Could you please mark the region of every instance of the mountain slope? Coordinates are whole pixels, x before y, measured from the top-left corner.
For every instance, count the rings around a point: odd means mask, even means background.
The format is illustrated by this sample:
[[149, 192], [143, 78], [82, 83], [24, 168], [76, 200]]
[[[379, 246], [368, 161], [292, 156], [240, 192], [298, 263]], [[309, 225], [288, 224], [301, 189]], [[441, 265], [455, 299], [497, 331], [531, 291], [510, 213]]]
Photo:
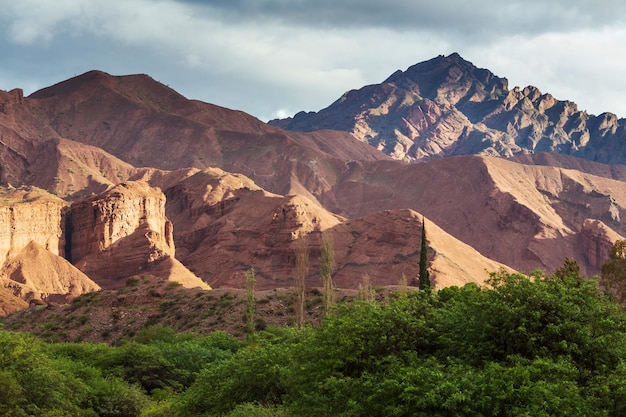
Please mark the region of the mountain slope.
[[555, 152], [605, 163], [626, 164], [626, 121], [608, 112], [595, 117], [579, 110], [574, 102], [556, 100], [551, 94], [543, 94], [535, 87], [508, 89], [508, 81], [474, 65], [455, 54], [442, 56], [414, 65], [403, 72], [399, 70], [381, 83], [349, 91], [328, 107], [318, 112], [298, 113], [293, 118], [271, 121], [270, 124], [297, 131], [312, 131], [320, 129], [334, 129], [351, 133], [356, 138], [374, 146], [396, 159], [410, 161], [471, 154], [502, 156], [539, 152]]
[[[334, 240], [335, 267], [333, 274], [336, 285], [341, 288], [355, 288], [365, 274], [370, 275], [372, 285], [397, 285], [403, 273], [410, 279], [415, 278], [418, 273], [422, 221], [420, 213], [410, 210], [391, 210], [372, 213], [361, 218], [347, 219], [333, 214], [316, 202], [303, 196], [282, 196], [267, 192], [242, 175], [233, 175], [216, 168], [204, 170], [181, 182], [167, 191], [167, 214], [174, 224], [176, 246], [179, 259], [213, 287], [245, 288], [244, 272], [253, 266], [257, 276], [257, 289], [266, 289], [294, 286], [296, 270], [295, 255], [302, 239], [306, 239], [310, 261], [307, 285], [313, 287], [321, 285], [318, 268], [321, 245], [321, 233], [328, 233]], [[478, 252], [454, 238], [429, 221], [428, 232], [433, 281], [438, 286], [461, 285], [467, 282], [483, 282], [490, 272], [506, 266], [486, 258]]]
[[451, 235], [470, 245], [484, 255], [522, 271], [530, 271], [537, 268], [553, 271], [561, 265], [565, 257], [575, 257], [582, 265], [584, 272], [590, 275], [599, 273], [599, 265], [587, 257], [585, 247], [581, 242], [582, 227], [587, 219], [600, 219], [617, 234], [626, 236], [626, 229], [623, 222], [626, 206], [624, 182], [557, 167], [527, 165], [492, 157], [464, 156], [436, 160], [419, 164], [405, 164], [389, 162], [352, 163], [332, 191], [333, 203], [341, 207], [343, 216], [353, 218], [384, 210], [410, 208], [423, 214]]
[[[523, 115], [546, 132], [560, 102], [549, 105], [549, 97], [536, 96], [533, 90], [507, 91], [506, 81], [455, 56], [438, 58], [392, 75], [387, 83], [348, 94], [338, 108], [369, 109], [357, 100], [375, 92], [375, 110], [362, 120], [364, 128], [406, 109], [401, 119], [413, 123], [416, 132], [428, 132], [429, 138], [419, 150], [429, 162], [415, 164], [394, 160], [345, 132], [322, 130], [309, 133], [290, 132], [263, 123], [248, 114], [185, 98], [144, 75], [114, 77], [95, 70], [24, 97], [19, 90], [0, 92], [0, 191], [0, 252], [5, 260], [23, 250], [31, 241], [72, 262], [103, 288], [123, 288], [129, 279], [153, 276], [192, 287], [204, 285], [197, 276], [215, 287], [243, 287], [243, 272], [254, 266], [260, 290], [294, 285], [295, 249], [306, 236], [310, 251], [309, 287], [319, 285], [317, 266], [322, 231], [334, 237], [336, 258], [335, 279], [339, 285], [354, 289], [366, 274], [375, 285], [396, 285], [404, 272], [410, 280], [417, 274], [419, 240], [422, 218], [428, 223], [430, 265], [436, 286], [482, 282], [488, 272], [505, 265], [526, 272], [540, 267], [550, 273], [562, 264], [564, 257], [576, 258], [587, 275], [597, 274], [614, 241], [625, 235], [626, 173], [622, 168], [553, 153], [526, 154], [517, 127], [501, 131], [496, 126], [513, 113]], [[434, 156], [468, 152], [512, 154], [522, 152], [509, 160], [484, 156], [459, 156], [438, 159]], [[457, 126], [467, 126], [461, 136], [455, 136]], [[488, 132], [489, 141], [475, 132]], [[414, 122], [423, 116], [426, 124]]]
[[229, 171], [253, 175], [265, 189], [284, 194], [290, 190], [295, 179], [288, 175], [278, 175], [292, 169], [293, 164], [302, 165], [312, 159], [342, 160], [347, 159], [372, 160], [386, 158], [382, 154], [342, 132], [332, 132], [305, 134], [289, 132], [270, 126], [247, 114], [194, 100], [189, 100], [145, 75], [113, 76], [97, 71], [92, 71], [36, 92], [22, 100], [24, 106], [55, 135], [98, 147], [136, 167], [150, 167], [167, 170], [192, 167], [201, 169], [212, 166], [219, 166]]

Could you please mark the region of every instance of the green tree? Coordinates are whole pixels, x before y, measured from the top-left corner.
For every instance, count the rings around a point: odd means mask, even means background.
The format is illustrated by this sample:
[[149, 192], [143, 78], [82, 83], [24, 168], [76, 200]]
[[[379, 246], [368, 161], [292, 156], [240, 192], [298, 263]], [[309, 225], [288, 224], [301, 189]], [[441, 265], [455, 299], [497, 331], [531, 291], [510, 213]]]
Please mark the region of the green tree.
[[422, 290], [429, 290], [431, 285], [430, 280], [430, 274], [428, 270], [428, 245], [426, 236], [425, 221], [424, 216], [422, 220], [421, 249], [420, 250], [419, 273], [419, 288]]
[[600, 282], [606, 291], [614, 295], [619, 302], [623, 304], [626, 300], [626, 240], [617, 240], [612, 249], [608, 260], [602, 265]]
[[374, 295], [369, 274], [367, 272], [362, 275], [362, 282], [358, 286], [358, 300], [365, 301], [369, 302], [374, 300]]
[[254, 268], [250, 268], [245, 274], [246, 296], [246, 330], [249, 337], [253, 335], [255, 328], [254, 319], [256, 306], [255, 295], [255, 288], [256, 280]]
[[304, 320], [305, 316], [304, 312], [306, 284], [305, 281], [309, 266], [309, 259], [307, 235], [300, 237], [296, 250], [296, 293], [295, 302], [296, 324], [300, 327], [304, 326]]
[[322, 233], [322, 241], [321, 252], [319, 260], [319, 265], [324, 297], [323, 302], [325, 315], [329, 314], [331, 308], [334, 304], [334, 292], [335, 290], [332, 278], [332, 272], [334, 265], [334, 253], [332, 236], [327, 233]]

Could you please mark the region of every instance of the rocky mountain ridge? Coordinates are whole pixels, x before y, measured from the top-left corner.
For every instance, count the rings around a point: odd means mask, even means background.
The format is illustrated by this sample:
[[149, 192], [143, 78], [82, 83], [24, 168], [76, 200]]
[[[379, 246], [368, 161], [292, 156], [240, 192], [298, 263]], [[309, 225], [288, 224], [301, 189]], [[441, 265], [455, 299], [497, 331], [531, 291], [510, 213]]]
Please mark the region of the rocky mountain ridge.
[[498, 77], [486, 69], [478, 68], [455, 53], [448, 56], [440, 56], [395, 73], [381, 83], [349, 91], [328, 107], [317, 112], [301, 112], [290, 118], [268, 122], [289, 130], [309, 132], [321, 129], [333, 129], [348, 132], [361, 141], [368, 143], [396, 159], [408, 161], [422, 161], [449, 156], [477, 154], [506, 157], [525, 153], [552, 152], [609, 164], [626, 164], [626, 121], [609, 112], [594, 116], [578, 109], [576, 103], [559, 100], [533, 86], [508, 90], [508, 79]]
[[[597, 274], [614, 241], [625, 235], [625, 168], [552, 153], [519, 154], [509, 160], [481, 155], [438, 158], [417, 165], [395, 160], [344, 132], [330, 131], [295, 133], [262, 123], [250, 115], [185, 98], [144, 75], [115, 77], [95, 70], [24, 97], [19, 90], [0, 92], [0, 190], [0, 251], [3, 268], [0, 296], [9, 305], [23, 308], [25, 300], [50, 297], [67, 274], [58, 272], [59, 284], [23, 291], [15, 285], [18, 271], [36, 271], [35, 267], [22, 267], [24, 257], [61, 270], [68, 265], [77, 278], [84, 276], [105, 290], [118, 288], [139, 276], [150, 276], [191, 286], [243, 288], [245, 270], [255, 267], [259, 289], [288, 288], [294, 285], [296, 247], [303, 238], [308, 241], [311, 263], [307, 286], [318, 286], [316, 266], [321, 232], [330, 234], [335, 242], [335, 280], [341, 287], [355, 289], [366, 275], [374, 285], [397, 285], [403, 273], [411, 280], [417, 276], [421, 222], [426, 221], [429, 243], [429, 260], [434, 285], [443, 286], [484, 281], [490, 271], [503, 267], [527, 272], [539, 267], [549, 273], [561, 265], [565, 257], [577, 258], [585, 275]], [[408, 81], [405, 72], [392, 75], [391, 82], [432, 98], [431, 103], [451, 105], [447, 127], [461, 110], [496, 117], [507, 83], [484, 70], [452, 72], [441, 81], [437, 59], [428, 71], [418, 64], [416, 74], [430, 74], [430, 86]], [[441, 125], [434, 130], [453, 142]]]

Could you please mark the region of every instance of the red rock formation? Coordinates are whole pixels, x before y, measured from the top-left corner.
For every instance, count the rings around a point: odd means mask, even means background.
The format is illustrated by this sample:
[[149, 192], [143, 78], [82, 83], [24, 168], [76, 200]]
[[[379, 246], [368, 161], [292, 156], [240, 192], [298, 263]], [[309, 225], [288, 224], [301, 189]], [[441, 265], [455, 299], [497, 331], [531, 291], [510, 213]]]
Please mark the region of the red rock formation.
[[22, 189], [0, 189], [0, 265], [4, 264], [7, 258], [18, 254], [32, 241], [36, 242], [55, 255], [65, 256], [64, 211], [68, 204], [64, 201], [42, 190], [31, 187]]
[[[0, 256], [15, 256], [32, 241], [61, 256], [66, 255], [108, 287], [122, 286], [128, 276], [150, 274], [186, 282], [190, 287], [199, 282], [184, 266], [216, 285], [242, 286], [244, 270], [252, 266], [258, 269], [259, 287], [291, 286], [294, 264], [293, 248], [301, 236], [309, 234], [313, 264], [320, 230], [335, 234], [337, 243], [338, 281], [354, 288], [366, 270], [374, 283], [397, 283], [402, 270], [412, 274], [414, 237], [420, 219], [413, 211], [425, 214], [435, 235], [438, 227], [456, 238], [433, 239], [431, 258], [438, 284], [483, 280], [484, 270], [473, 266], [488, 264], [477, 253], [526, 272], [539, 267], [551, 273], [567, 256], [578, 258], [587, 274], [597, 273], [599, 252], [593, 247], [600, 236], [591, 236], [585, 219], [597, 219], [616, 233], [625, 236], [626, 170], [552, 154], [518, 156], [524, 164], [487, 157], [454, 157], [414, 165], [393, 161], [346, 133], [322, 131], [307, 134], [283, 131], [245, 114], [185, 98], [144, 75], [115, 77], [99, 72], [91, 72], [22, 98], [18, 91], [0, 93], [0, 182], [5, 186], [35, 185], [75, 202], [69, 223], [64, 222], [63, 209], [68, 204], [53, 196], [31, 201], [24, 193], [0, 206]], [[332, 109], [318, 113], [329, 121], [342, 121], [352, 133], [397, 157], [419, 155], [424, 158], [477, 152], [490, 155], [509, 155], [524, 151], [557, 150], [607, 161], [625, 154], [621, 149], [622, 122], [609, 114], [593, 117], [534, 88], [507, 90], [506, 81], [455, 56], [438, 58], [393, 75], [384, 83], [348, 93], [336, 104], [359, 117], [338, 118]], [[165, 191], [167, 202], [159, 191], [131, 182], [79, 203], [79, 199], [131, 179], [144, 181]], [[162, 206], [175, 227], [169, 228]], [[66, 223], [74, 227], [66, 237]], [[312, 269], [309, 282], [318, 280]], [[461, 241], [479, 251], [472, 253]]]
[[602, 266], [608, 259], [614, 244], [618, 240], [623, 240], [624, 237], [616, 233], [601, 221], [594, 219], [586, 219], [583, 225], [580, 235], [581, 245], [584, 252], [586, 261], [599, 271]]
[[20, 252], [6, 261], [0, 272], [0, 284], [12, 291], [14, 295], [26, 301], [39, 300], [46, 302], [66, 302], [82, 294], [100, 290], [99, 286], [66, 260], [54, 254], [32, 240], [28, 245], [23, 248]]
[[191, 273], [173, 260], [168, 261], [169, 267], [165, 268], [160, 263], [169, 258], [174, 258], [175, 253], [172, 223], [165, 217], [165, 197], [162, 192], [142, 182], [127, 182], [119, 185], [98, 196], [72, 204], [71, 212], [71, 258], [76, 266], [104, 288], [115, 288], [124, 286], [127, 278], [134, 275], [165, 273], [167, 278], [188, 285], [206, 287], [202, 281], [193, 277]]

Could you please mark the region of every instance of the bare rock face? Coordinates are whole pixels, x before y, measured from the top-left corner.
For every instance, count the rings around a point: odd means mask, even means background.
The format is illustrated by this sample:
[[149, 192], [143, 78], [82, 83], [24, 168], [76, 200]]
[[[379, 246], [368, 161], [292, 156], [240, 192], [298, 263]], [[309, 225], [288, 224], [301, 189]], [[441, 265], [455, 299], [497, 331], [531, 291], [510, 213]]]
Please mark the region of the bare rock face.
[[508, 90], [508, 80], [496, 76], [486, 69], [480, 69], [456, 54], [437, 57], [410, 67], [405, 71], [397, 71], [381, 83], [349, 91], [328, 107], [317, 112], [299, 113], [292, 118], [270, 121], [274, 125], [291, 130], [306, 132], [321, 129], [333, 129], [351, 133], [356, 138], [374, 146], [396, 159], [408, 161], [421, 161], [448, 156], [476, 154], [507, 157], [525, 153], [554, 152], [605, 163], [626, 164], [625, 152], [626, 122], [610, 112], [595, 116], [579, 110], [575, 102], [561, 101], [533, 86]]
[[25, 301], [14, 295], [10, 289], [0, 286], [0, 316], [5, 316], [23, 309], [27, 308], [29, 304]]
[[600, 270], [602, 266], [608, 259], [613, 246], [617, 240], [622, 240], [625, 238], [614, 231], [601, 221], [596, 219], [586, 219], [582, 227], [580, 236], [581, 244], [583, 248], [586, 260], [589, 264], [593, 265], [596, 269]]
[[0, 189], [0, 264], [4, 264], [8, 257], [19, 254], [32, 241], [37, 243], [55, 255], [64, 256], [65, 252], [65, 236], [64, 232], [65, 220], [64, 211], [68, 204], [64, 201], [42, 190], [31, 187], [21, 189], [10, 189], [6, 188]]
[[[264, 191], [242, 175], [230, 174], [218, 169], [206, 169], [180, 183], [167, 191], [167, 213], [175, 224], [178, 257], [193, 271], [215, 287], [230, 287], [241, 288], [245, 287], [244, 272], [251, 267], [256, 271], [258, 290], [294, 286], [296, 270], [296, 252], [305, 238], [310, 267], [307, 276], [307, 286], [320, 286], [319, 265], [322, 232], [329, 234], [334, 241], [335, 267], [333, 273], [336, 286], [344, 288], [355, 288], [366, 273], [374, 285], [397, 285], [404, 273], [409, 279], [417, 277], [422, 222], [419, 214], [411, 210], [392, 210], [375, 213], [362, 218], [349, 220], [330, 213], [315, 201], [302, 196], [281, 196]], [[487, 259], [467, 245], [453, 238], [430, 221], [428, 231], [433, 284], [439, 287], [474, 282], [482, 283], [488, 276], [488, 271], [495, 271], [505, 265]]]
[[17, 254], [6, 261], [0, 272], [0, 283], [6, 288], [11, 289], [14, 295], [25, 301], [40, 300], [47, 303], [51, 302], [64, 303], [82, 294], [100, 290], [99, 286], [79, 270], [63, 258], [54, 254], [36, 242], [32, 241]]
[[227, 173], [216, 167], [204, 170], [181, 182], [167, 191], [167, 213], [174, 223], [176, 230], [176, 243], [179, 259], [195, 273], [200, 276], [213, 287], [243, 287], [245, 271], [253, 266], [257, 272], [257, 289], [267, 289], [292, 285], [290, 278], [295, 260], [292, 246], [298, 237], [314, 231], [329, 228], [339, 223], [342, 219], [326, 211], [315, 201], [302, 196], [282, 196], [267, 192], [243, 175]]
[[[115, 288], [124, 286], [126, 278], [139, 274], [151, 274], [166, 258], [174, 258], [175, 253], [172, 223], [165, 217], [165, 197], [161, 191], [141, 182], [130, 182], [120, 184], [101, 195], [73, 204], [71, 210], [71, 258], [75, 265], [104, 288]], [[181, 281], [188, 283], [195, 280], [195, 286], [205, 285], [198, 279], [194, 280], [191, 273], [184, 268], [177, 268], [178, 272], [183, 272]], [[173, 268], [160, 268], [156, 271], [169, 274]], [[168, 279], [177, 280], [176, 276], [168, 275]]]
[[0, 284], [6, 295], [6, 305], [2, 308], [13, 310], [8, 305], [21, 308], [27, 306], [26, 302], [34, 300], [42, 301], [66, 302], [83, 293], [97, 290], [101, 288], [63, 258], [66, 251], [66, 235], [65, 231], [68, 208], [68, 203], [34, 186], [20, 189], [5, 188], [0, 191]]

